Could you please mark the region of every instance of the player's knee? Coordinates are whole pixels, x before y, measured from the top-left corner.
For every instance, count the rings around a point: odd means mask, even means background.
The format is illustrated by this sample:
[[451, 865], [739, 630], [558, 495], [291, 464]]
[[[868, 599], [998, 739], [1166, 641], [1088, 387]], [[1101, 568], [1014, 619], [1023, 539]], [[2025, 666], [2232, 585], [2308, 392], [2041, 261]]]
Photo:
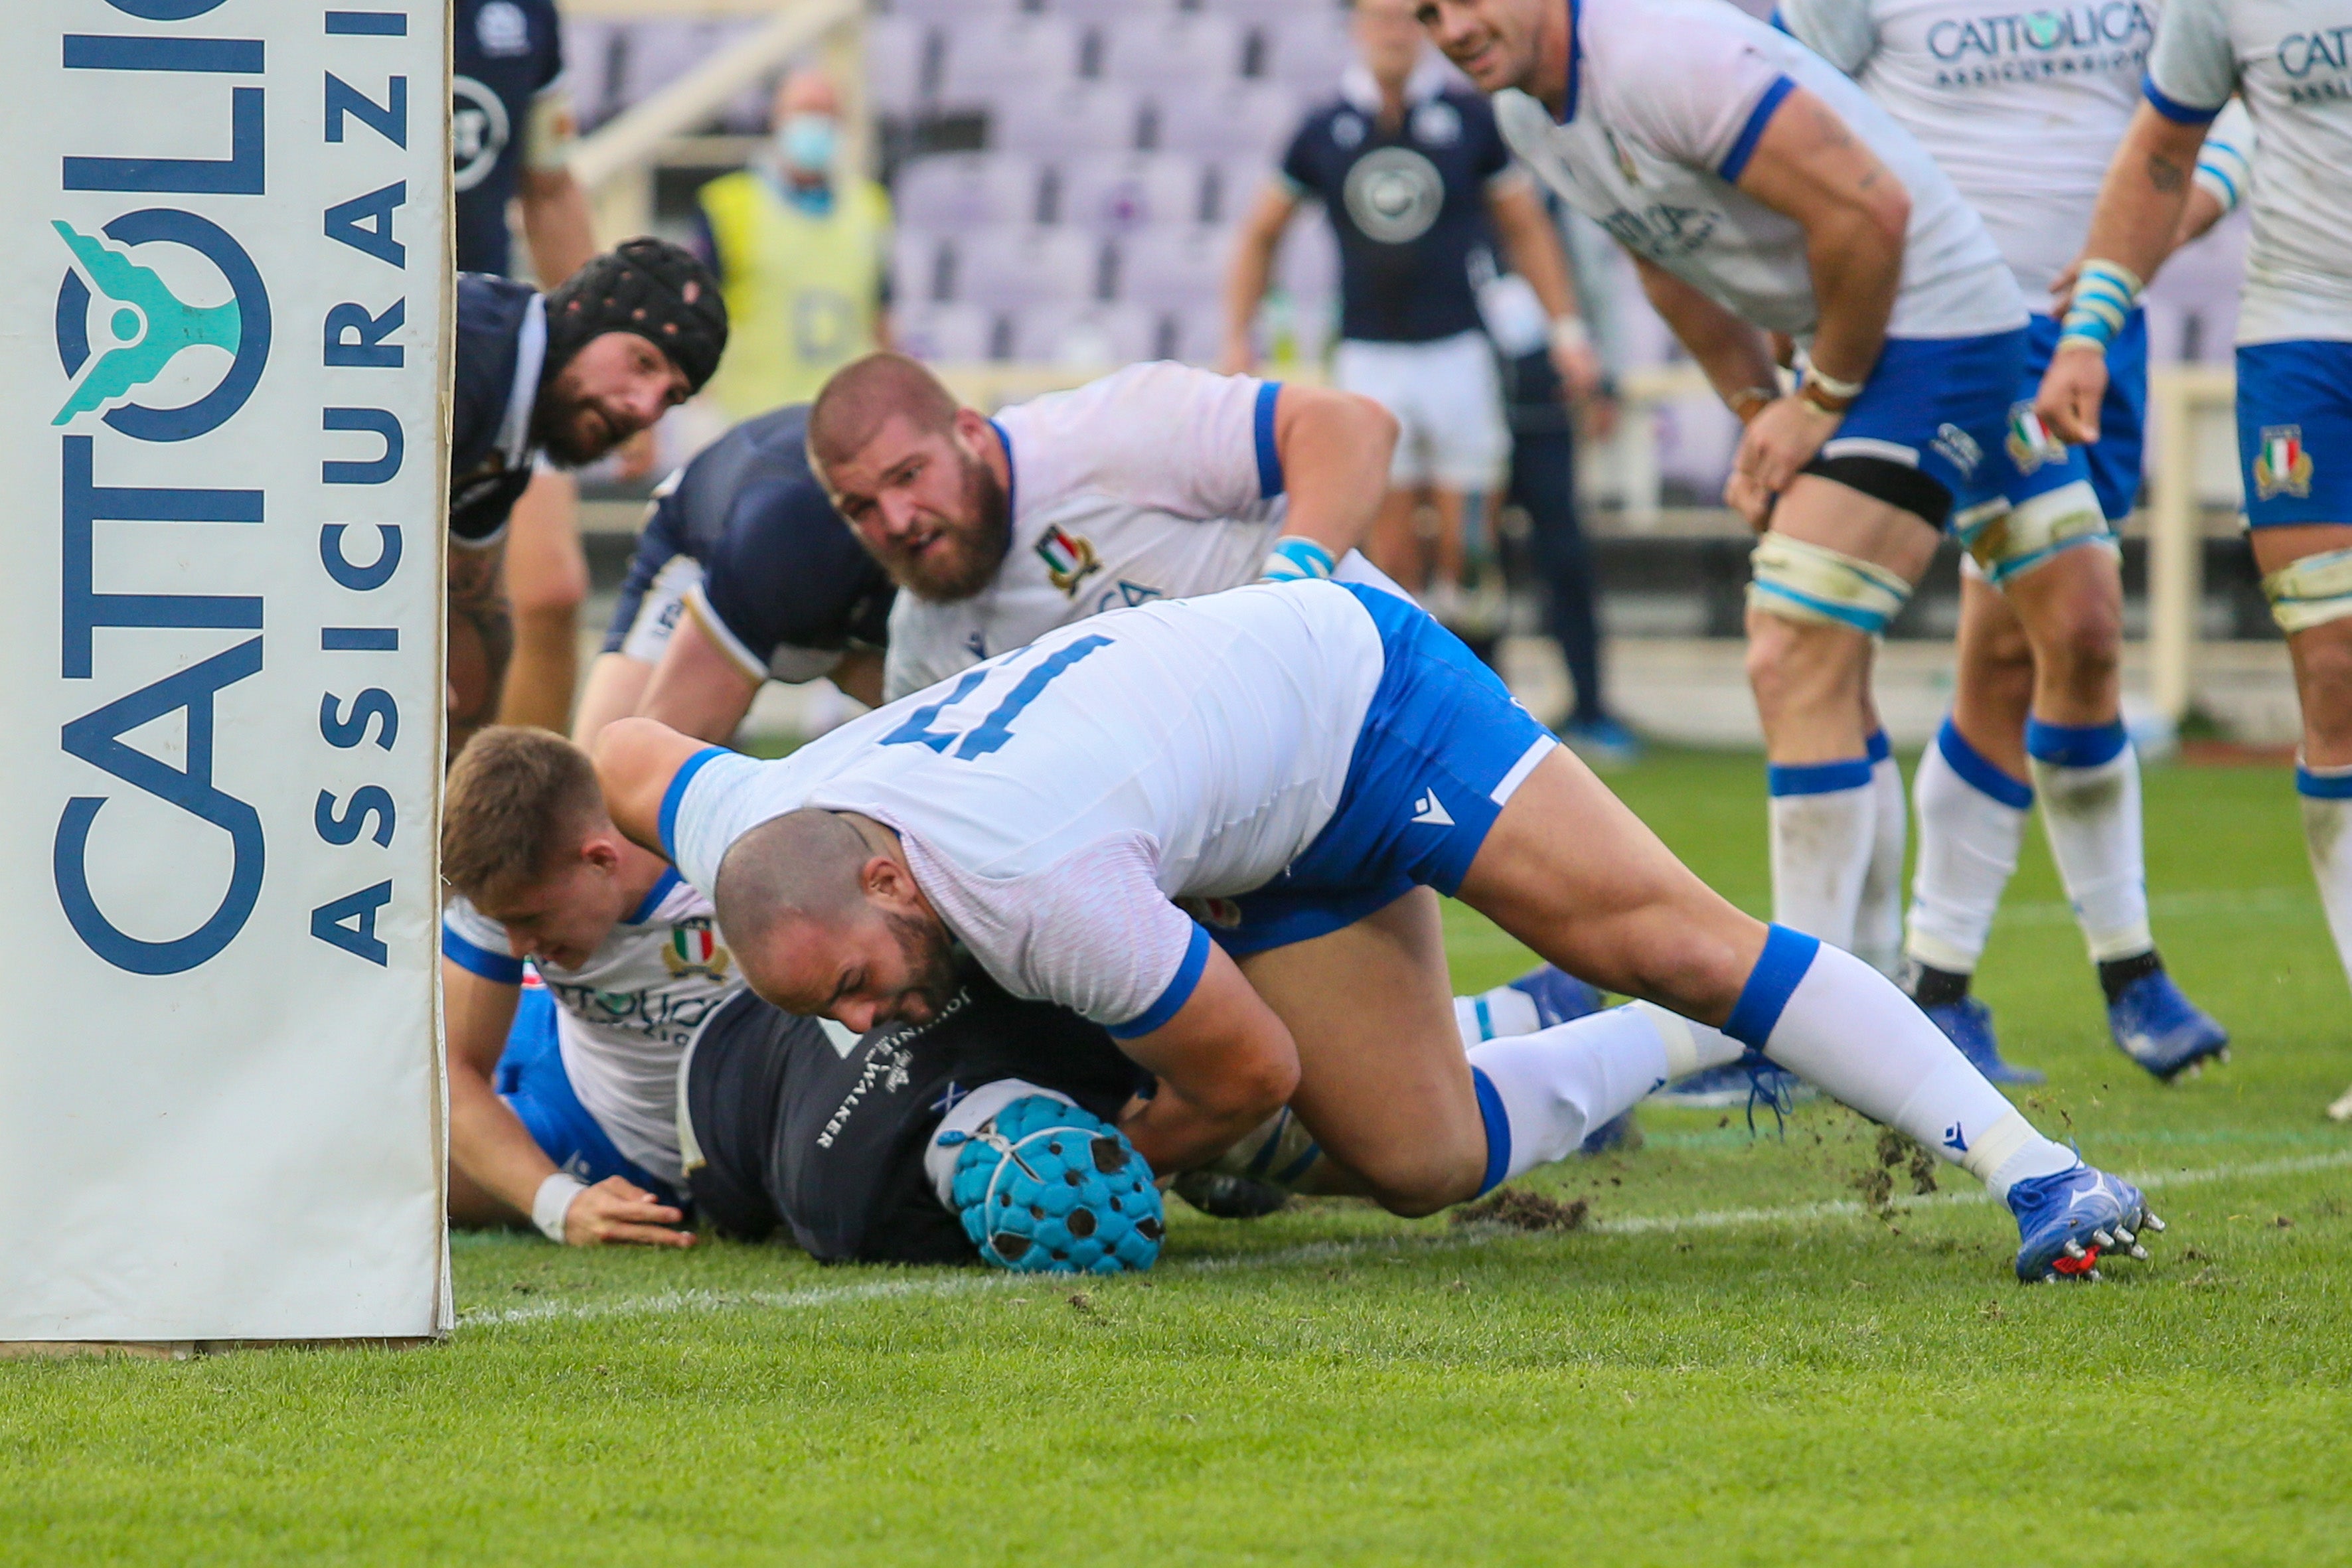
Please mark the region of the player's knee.
[[2120, 662], [2122, 637], [2121, 605], [2086, 597], [2071, 600], [2061, 607], [2043, 629], [2042, 650], [2054, 679], [2074, 689], [2104, 689], [2113, 679]]
[[2301, 631], [2295, 637], [2294, 663], [2305, 728], [2311, 739], [2336, 746], [2352, 742], [2352, 618]]
[[1465, 1142], [1460, 1147], [1444, 1150], [1425, 1148], [1360, 1173], [1381, 1208], [1402, 1217], [1423, 1217], [1475, 1196], [1484, 1182], [1486, 1163], [1483, 1131], [1474, 1146]]
[[526, 571], [509, 563], [508, 588], [511, 606], [518, 618], [572, 618], [588, 595], [590, 584], [586, 563], [575, 553], [565, 559], [535, 563]]

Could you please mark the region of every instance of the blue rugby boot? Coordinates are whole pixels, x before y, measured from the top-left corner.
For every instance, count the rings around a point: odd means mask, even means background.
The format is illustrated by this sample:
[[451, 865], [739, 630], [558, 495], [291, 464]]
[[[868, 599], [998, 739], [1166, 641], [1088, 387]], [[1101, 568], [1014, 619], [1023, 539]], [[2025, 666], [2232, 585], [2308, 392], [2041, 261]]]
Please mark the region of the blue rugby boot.
[[2161, 1081], [2168, 1082], [2209, 1058], [2227, 1060], [2228, 1033], [2212, 1018], [2189, 1000], [2167, 973], [2159, 968], [2138, 976], [2122, 988], [2107, 1007], [2109, 1026], [2117, 1047]]
[[1524, 994], [1534, 1002], [1540, 1027], [1547, 1028], [1603, 1010], [1606, 1001], [1598, 988], [1549, 963], [1507, 983], [1508, 988]]
[[2120, 1178], [2080, 1163], [2069, 1171], [2021, 1181], [2011, 1186], [2006, 1199], [2021, 1226], [2021, 1246], [2015, 1260], [2016, 1276], [2023, 1282], [2055, 1282], [2063, 1277], [2096, 1282], [2103, 1250], [2143, 1260], [2149, 1255], [2137, 1239], [2138, 1232], [2162, 1233], [2165, 1223], [2147, 1210], [2141, 1191]]
[[1969, 994], [1954, 1003], [1923, 1005], [1922, 1011], [1988, 1080], [1997, 1084], [2037, 1085], [2046, 1081], [2046, 1075], [2040, 1070], [2007, 1063], [2000, 1054], [1991, 1024], [1990, 1008], [1979, 999]]

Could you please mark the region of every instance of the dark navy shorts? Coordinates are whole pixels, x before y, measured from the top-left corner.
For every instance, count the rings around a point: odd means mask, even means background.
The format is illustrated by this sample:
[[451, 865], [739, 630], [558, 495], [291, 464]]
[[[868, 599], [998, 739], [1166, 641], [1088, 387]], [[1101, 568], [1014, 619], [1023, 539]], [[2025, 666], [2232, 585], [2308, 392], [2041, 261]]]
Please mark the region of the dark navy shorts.
[[1354, 749], [1342, 795], [1334, 815], [1281, 879], [1239, 899], [1208, 900], [1205, 922], [1220, 945], [1237, 956], [1294, 943], [1345, 928], [1423, 884], [1450, 896], [1456, 890], [1506, 802], [1559, 742], [1465, 647], [1412, 602], [1377, 587], [1344, 583], [1362, 602], [1381, 632], [1385, 668]]

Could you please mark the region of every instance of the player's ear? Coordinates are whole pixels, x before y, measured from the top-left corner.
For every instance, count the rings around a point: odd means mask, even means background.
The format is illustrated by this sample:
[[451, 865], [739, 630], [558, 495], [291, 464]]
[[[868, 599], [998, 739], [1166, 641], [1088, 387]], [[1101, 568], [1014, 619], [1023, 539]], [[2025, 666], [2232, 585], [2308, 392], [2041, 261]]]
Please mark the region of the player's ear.
[[905, 911], [913, 906], [913, 881], [907, 869], [888, 855], [874, 855], [867, 859], [861, 870], [860, 889], [869, 901], [890, 910]]
[[608, 874], [617, 869], [622, 858], [620, 846], [614, 831], [591, 832], [577, 852], [581, 861]]

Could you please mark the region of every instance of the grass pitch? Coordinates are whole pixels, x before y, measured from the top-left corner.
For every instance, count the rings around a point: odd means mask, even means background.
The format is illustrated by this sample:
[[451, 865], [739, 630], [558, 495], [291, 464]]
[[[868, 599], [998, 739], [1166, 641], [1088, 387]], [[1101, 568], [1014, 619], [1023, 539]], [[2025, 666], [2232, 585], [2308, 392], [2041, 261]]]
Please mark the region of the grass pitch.
[[[2283, 770], [2172, 767], [2148, 775], [2149, 860], [2158, 933], [2175, 972], [2236, 1034], [2233, 1064], [2162, 1089], [2107, 1044], [2095, 985], [2037, 834], [1982, 976], [2011, 1056], [2052, 1073], [2027, 1102], [2096, 1162], [2139, 1176], [2170, 1226], [2153, 1259], [2089, 1289], [2021, 1288], [2009, 1276], [2015, 1227], [1958, 1172], [1924, 1196], [1878, 1159], [1876, 1130], [1818, 1103], [1752, 1138], [1741, 1116], [1645, 1110], [1642, 1152], [1538, 1172], [1526, 1185], [1589, 1206], [1580, 1230], [1537, 1235], [1316, 1205], [1244, 1226], [1175, 1212], [1162, 1267], [1140, 1279], [1076, 1284], [963, 1271], [822, 1268], [777, 1249], [707, 1246], [686, 1257], [563, 1252], [530, 1237], [457, 1237], [458, 1331], [431, 1351], [246, 1352], [191, 1363], [0, 1363], [0, 1562], [967, 1563], [995, 1561], [1126, 1563], [2318, 1563], [2352, 1558], [2352, 1135], [2318, 1116], [2352, 1074], [2345, 990], [2304, 865], [2290, 785]], [[1689, 861], [1741, 904], [1766, 907], [1761, 765], [1752, 758], [1665, 754], [1614, 781]], [[1528, 962], [1512, 942], [1453, 910], [1457, 982], [1489, 985]]]

